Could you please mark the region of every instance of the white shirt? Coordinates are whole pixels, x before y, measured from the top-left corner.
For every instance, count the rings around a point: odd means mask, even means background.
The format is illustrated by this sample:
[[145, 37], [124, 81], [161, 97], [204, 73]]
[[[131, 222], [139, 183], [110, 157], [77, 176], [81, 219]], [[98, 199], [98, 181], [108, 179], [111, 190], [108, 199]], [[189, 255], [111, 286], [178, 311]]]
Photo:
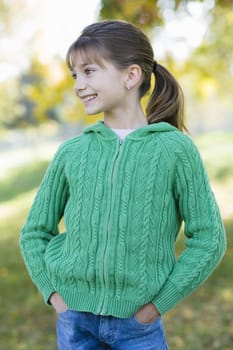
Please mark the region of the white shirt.
[[127, 135], [134, 131], [136, 129], [118, 129], [112, 128], [112, 131], [117, 134], [120, 139], [121, 140], [123, 141]]

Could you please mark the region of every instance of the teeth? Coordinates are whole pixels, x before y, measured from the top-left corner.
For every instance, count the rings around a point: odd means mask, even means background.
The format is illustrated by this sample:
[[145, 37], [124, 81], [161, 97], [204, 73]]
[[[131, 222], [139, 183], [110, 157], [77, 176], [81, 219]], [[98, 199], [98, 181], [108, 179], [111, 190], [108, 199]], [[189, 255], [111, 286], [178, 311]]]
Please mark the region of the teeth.
[[85, 99], [85, 103], [86, 102], [90, 101], [96, 98], [96, 95], [94, 95], [90, 96], [85, 97], [84, 101]]

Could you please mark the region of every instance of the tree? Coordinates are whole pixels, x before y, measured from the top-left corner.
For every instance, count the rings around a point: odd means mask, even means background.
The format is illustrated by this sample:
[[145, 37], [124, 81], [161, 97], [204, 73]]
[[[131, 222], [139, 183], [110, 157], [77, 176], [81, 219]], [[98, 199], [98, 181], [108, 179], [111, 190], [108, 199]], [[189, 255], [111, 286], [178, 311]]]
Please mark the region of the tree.
[[[162, 27], [166, 22], [166, 12], [172, 13], [178, 16], [189, 12], [189, 4], [198, 3], [210, 3], [208, 17], [210, 18], [209, 27], [199, 47], [194, 51], [190, 55], [182, 65], [178, 65], [169, 53], [164, 58], [164, 62], [179, 79], [183, 77], [188, 81], [188, 85], [192, 90], [193, 98], [207, 99], [210, 95], [227, 99], [232, 105], [230, 93], [233, 81], [233, 71], [232, 64], [233, 60], [232, 33], [233, 19], [232, 0], [206, 0], [166, 0], [162, 1], [142, 0], [102, 0], [99, 19], [111, 18], [127, 20], [134, 23], [143, 29], [152, 38], [155, 26]], [[73, 83], [71, 77], [69, 80], [67, 68], [61, 60], [56, 57], [48, 64], [41, 62], [35, 50], [34, 42], [36, 31], [28, 34], [26, 47], [22, 55], [15, 55], [12, 46], [6, 45], [7, 37], [2, 35], [0, 42], [0, 60], [4, 61], [10, 57], [13, 68], [20, 59], [27, 63], [24, 68], [15, 78], [0, 83], [0, 97], [2, 102], [0, 108], [0, 125], [15, 126], [40, 123], [52, 118], [59, 123], [68, 120], [82, 120], [84, 116], [83, 108], [73, 92]], [[6, 1], [0, 0], [0, 35], [6, 33], [10, 36], [17, 36], [19, 31], [30, 19], [29, 13], [32, 9], [27, 9], [26, 0], [13, 0], [10, 7]], [[5, 67], [6, 61], [0, 68]]]
[[176, 62], [169, 51], [169, 47], [166, 55], [163, 59], [165, 65], [174, 72], [176, 77], [181, 80], [191, 106], [190, 115], [190, 119], [197, 120], [199, 114], [199, 125], [205, 114], [205, 121], [209, 119], [209, 126], [215, 123], [217, 118], [220, 114], [225, 122], [226, 128], [232, 125], [232, 97], [233, 75], [233, 45], [232, 38], [233, 16], [232, 0], [195, 0], [166, 0], [162, 1], [102, 0], [102, 5], [100, 13], [100, 18], [126, 19], [140, 27], [151, 37], [153, 36], [154, 28], [163, 26], [166, 22], [166, 12], [173, 13], [173, 17], [189, 16], [190, 5], [197, 3], [209, 9], [205, 16], [209, 24], [200, 46], [190, 52], [189, 57], [181, 64]]
[[[18, 106], [18, 113], [11, 113], [12, 117], [8, 120], [4, 119], [1, 123], [9, 127], [23, 127], [29, 125], [37, 125], [47, 121], [52, 120], [58, 123], [69, 122], [73, 121], [78, 122], [83, 120], [85, 115], [81, 101], [76, 97], [73, 91], [73, 80], [71, 76], [69, 77], [68, 69], [60, 59], [51, 60], [49, 64], [43, 64], [35, 57], [31, 60], [29, 68], [20, 75], [17, 83], [18, 89], [17, 88], [18, 93], [15, 97], [14, 105]], [[1, 107], [0, 109], [0, 116], [1, 114]], [[92, 118], [95, 120], [96, 116]]]
[[200, 84], [193, 85], [199, 88], [196, 91], [197, 96], [203, 98], [207, 92], [208, 86], [216, 89], [219, 94], [225, 96], [231, 91], [233, 83], [233, 68], [232, 64], [233, 60], [233, 45], [232, 38], [233, 16], [233, 8], [228, 8], [226, 5], [222, 6], [217, 4], [212, 12], [212, 19], [209, 30], [207, 32], [202, 43], [194, 52], [188, 61], [184, 64], [184, 72], [195, 72], [195, 78], [196, 82], [201, 81], [203, 82], [203, 89], [200, 89]]
[[162, 17], [159, 8], [157, 4], [154, 0], [140, 0], [136, 1], [130, 0], [102, 0], [102, 6], [100, 12], [100, 18], [102, 19], [106, 18], [127, 20], [131, 22], [136, 24], [145, 30], [148, 30], [152, 28], [154, 23], [162, 23]]
[[[201, 76], [221, 81], [223, 80], [229, 84], [232, 84], [232, 75], [233, 49], [232, 38], [233, 16], [232, 0], [216, 0], [214, 6], [209, 6], [209, 15], [211, 18], [210, 25], [199, 48], [190, 56], [184, 66], [185, 71], [194, 70], [199, 73], [197, 75], [199, 80]], [[150, 34], [155, 27], [162, 25], [165, 21], [164, 15], [167, 10], [172, 11], [178, 14], [182, 11], [182, 13], [189, 13], [188, 5], [195, 2], [198, 3], [213, 2], [207, 0], [203, 1], [199, 0], [194, 1], [186, 0], [176, 0], [154, 1], [140, 0], [136, 1], [132, 0], [102, 0], [100, 14], [101, 19], [107, 18], [120, 19], [125, 19], [137, 25]]]

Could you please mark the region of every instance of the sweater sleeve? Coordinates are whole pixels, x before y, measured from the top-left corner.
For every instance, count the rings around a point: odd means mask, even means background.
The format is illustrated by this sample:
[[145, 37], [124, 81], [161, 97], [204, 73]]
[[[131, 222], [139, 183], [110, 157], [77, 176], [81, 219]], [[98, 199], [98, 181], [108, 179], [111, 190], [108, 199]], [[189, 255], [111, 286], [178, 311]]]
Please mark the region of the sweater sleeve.
[[171, 274], [161, 289], [158, 296], [152, 301], [162, 315], [172, 308], [179, 302], [202, 284], [218, 265], [224, 255], [226, 248], [226, 239], [225, 232], [219, 209], [209, 183], [208, 177], [198, 150], [189, 137], [185, 137], [185, 141], [182, 145], [182, 150], [176, 152], [178, 159], [176, 165], [175, 191], [178, 204], [178, 210], [184, 222], [184, 233], [187, 238], [185, 244], [186, 247], [178, 259]]
[[43, 296], [46, 302], [48, 302], [49, 297], [54, 290], [46, 271], [44, 256], [47, 246], [50, 240], [59, 233], [58, 225], [63, 214], [67, 199], [68, 199], [68, 185], [66, 181], [64, 162], [64, 150], [60, 147], [48, 168], [43, 179], [30, 210], [26, 221], [20, 233], [20, 246], [23, 258], [30, 275], [33, 281]]

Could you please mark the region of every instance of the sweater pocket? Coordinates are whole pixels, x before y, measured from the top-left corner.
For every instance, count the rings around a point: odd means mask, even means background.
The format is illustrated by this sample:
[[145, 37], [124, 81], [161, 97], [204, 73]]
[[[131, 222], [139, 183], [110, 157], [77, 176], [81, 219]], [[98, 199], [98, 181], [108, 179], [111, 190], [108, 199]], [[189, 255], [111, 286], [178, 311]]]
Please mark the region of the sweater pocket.
[[57, 279], [56, 277], [59, 273], [59, 267], [58, 269], [59, 262], [63, 259], [63, 255], [64, 245], [66, 238], [66, 234], [60, 234], [56, 236], [49, 242], [45, 254], [45, 263], [48, 274], [51, 279], [52, 280]]
[[67, 233], [63, 234], [60, 234], [52, 239], [49, 244], [46, 251], [45, 256], [45, 262], [48, 276], [56, 291], [60, 290], [61, 286], [65, 286], [73, 287], [77, 284], [77, 280], [81, 277], [77, 276], [75, 269], [79, 264], [80, 257], [78, 244], [75, 246], [73, 241], [71, 242]]

